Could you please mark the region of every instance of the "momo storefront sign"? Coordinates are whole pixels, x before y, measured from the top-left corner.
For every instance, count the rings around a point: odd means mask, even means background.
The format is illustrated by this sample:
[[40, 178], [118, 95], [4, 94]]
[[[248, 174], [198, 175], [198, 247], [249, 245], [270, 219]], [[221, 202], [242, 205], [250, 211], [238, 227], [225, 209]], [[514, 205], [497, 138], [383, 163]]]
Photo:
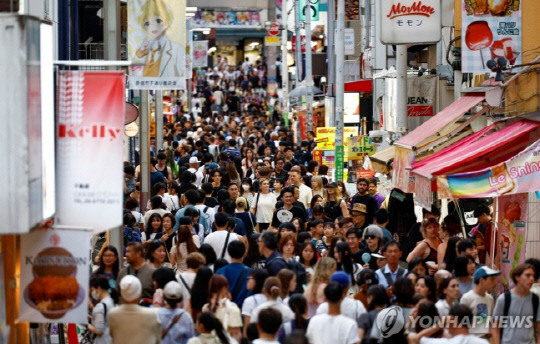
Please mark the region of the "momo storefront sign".
[[381, 23], [380, 27], [381, 33], [381, 42], [385, 44], [403, 44], [426, 43], [437, 43], [441, 38], [441, 5], [440, 0], [426, 0], [422, 1], [400, 0], [381, 0]]

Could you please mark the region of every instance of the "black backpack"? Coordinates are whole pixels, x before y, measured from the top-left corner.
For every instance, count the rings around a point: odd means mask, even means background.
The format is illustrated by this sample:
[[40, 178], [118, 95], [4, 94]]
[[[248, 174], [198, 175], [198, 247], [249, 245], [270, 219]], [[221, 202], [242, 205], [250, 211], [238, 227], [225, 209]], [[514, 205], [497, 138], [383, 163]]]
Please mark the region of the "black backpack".
[[[533, 325], [537, 320], [537, 314], [540, 301], [540, 298], [536, 294], [531, 292], [532, 296], [533, 314]], [[504, 294], [504, 307], [503, 316], [507, 317], [509, 313], [509, 309], [511, 304], [511, 291], [506, 291]], [[504, 328], [500, 327], [500, 339], [502, 343], [502, 341]], [[536, 336], [536, 332], [535, 330], [535, 334]]]

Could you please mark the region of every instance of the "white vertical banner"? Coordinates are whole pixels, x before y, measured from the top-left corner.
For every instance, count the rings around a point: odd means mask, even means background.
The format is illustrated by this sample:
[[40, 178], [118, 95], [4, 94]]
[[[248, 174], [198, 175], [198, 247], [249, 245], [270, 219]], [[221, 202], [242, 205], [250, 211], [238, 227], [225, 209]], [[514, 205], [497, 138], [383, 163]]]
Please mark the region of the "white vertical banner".
[[57, 186], [56, 199], [57, 208], [55, 223], [59, 225], [92, 228], [96, 233], [122, 225], [123, 188], [123, 146], [124, 100], [124, 72], [64, 71], [59, 74], [58, 95], [57, 150], [56, 174]]
[[355, 45], [356, 43], [354, 38], [355, 34], [355, 33], [353, 28], [346, 28], [348, 29], [344, 29], [344, 41], [345, 55], [354, 55], [355, 53]]
[[66, 323], [87, 323], [88, 292], [89, 286], [90, 232], [67, 230], [39, 230], [21, 236], [20, 253], [21, 260], [20, 283], [20, 314], [19, 321], [25, 321], [39, 323], [59, 322]]
[[192, 56], [193, 54], [192, 62], [193, 60], [193, 68], [206, 68], [207, 66], [207, 62], [208, 41], [193, 41], [192, 46], [193, 44]]

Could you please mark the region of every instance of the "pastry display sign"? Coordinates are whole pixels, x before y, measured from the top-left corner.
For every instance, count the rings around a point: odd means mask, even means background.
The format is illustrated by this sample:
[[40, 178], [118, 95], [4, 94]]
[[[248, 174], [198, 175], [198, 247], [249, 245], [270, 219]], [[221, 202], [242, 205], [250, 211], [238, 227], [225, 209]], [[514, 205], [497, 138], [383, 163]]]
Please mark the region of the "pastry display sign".
[[512, 65], [521, 63], [522, 48], [521, 35], [522, 18], [521, 11], [521, 0], [462, 0], [462, 35], [465, 39], [462, 48], [462, 72], [481, 73], [490, 72], [486, 62], [491, 59], [503, 57]]
[[428, 43], [435, 43], [441, 40], [441, 4], [440, 0], [424, 0], [420, 1], [404, 0], [381, 0], [381, 23], [380, 27], [381, 33], [381, 42], [385, 44], [405, 44]]
[[68, 323], [87, 323], [87, 314], [89, 279], [90, 232], [67, 230], [38, 230], [21, 237], [21, 273], [20, 316], [19, 321], [25, 321], [37, 323], [59, 322]]

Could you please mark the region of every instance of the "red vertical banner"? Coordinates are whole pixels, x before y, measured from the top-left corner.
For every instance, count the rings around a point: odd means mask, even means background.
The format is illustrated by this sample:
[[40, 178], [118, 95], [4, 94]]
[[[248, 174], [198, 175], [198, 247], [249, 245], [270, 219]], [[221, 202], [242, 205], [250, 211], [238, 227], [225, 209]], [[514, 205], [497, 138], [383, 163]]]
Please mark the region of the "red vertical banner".
[[125, 72], [61, 71], [59, 77], [58, 89], [57, 154], [56, 167], [57, 187], [56, 194], [57, 202], [56, 223], [61, 225], [92, 228], [96, 233], [122, 225], [122, 215], [123, 192], [122, 188], [123, 168], [123, 137]]
[[322, 164], [322, 151], [316, 149], [312, 151], [313, 155], [313, 160], [318, 162], [319, 166], [323, 165]]
[[300, 130], [301, 140], [304, 141], [308, 140], [307, 139], [307, 121], [306, 112], [304, 111], [300, 111], [299, 110], [298, 115]]

